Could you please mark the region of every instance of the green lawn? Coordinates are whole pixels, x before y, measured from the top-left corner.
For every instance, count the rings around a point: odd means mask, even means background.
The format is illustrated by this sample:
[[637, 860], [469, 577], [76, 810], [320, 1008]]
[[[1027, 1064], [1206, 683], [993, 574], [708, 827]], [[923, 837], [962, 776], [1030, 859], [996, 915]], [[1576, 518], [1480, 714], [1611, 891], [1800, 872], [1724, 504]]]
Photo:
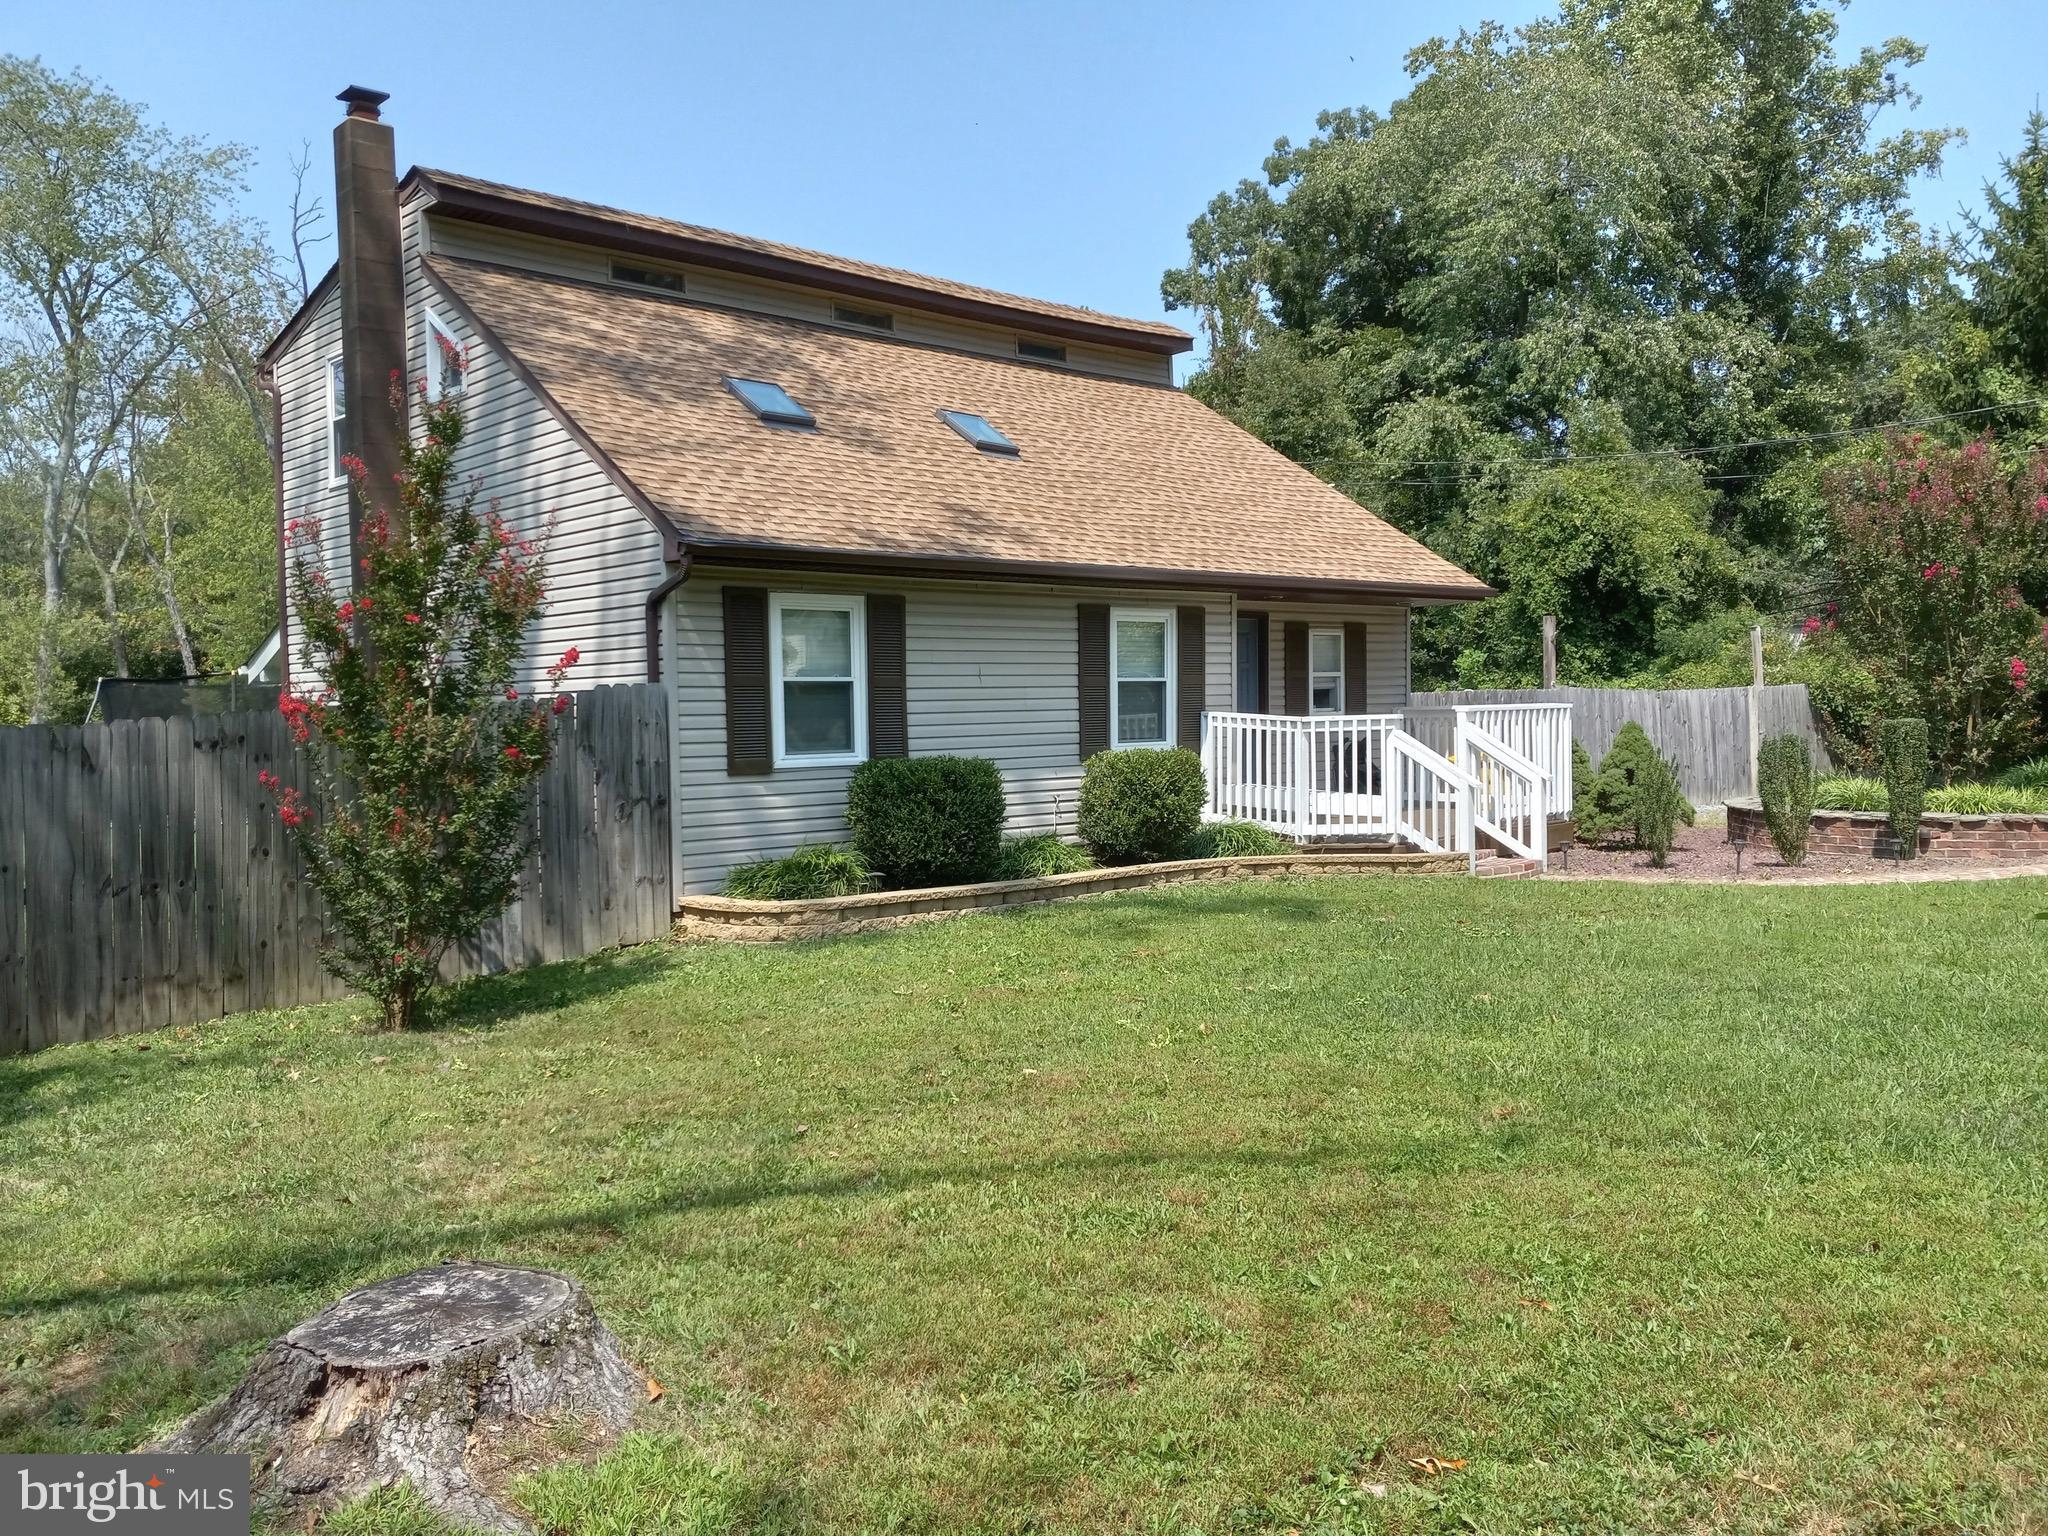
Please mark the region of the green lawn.
[[[610, 1458], [522, 1484], [522, 1498], [561, 1529], [596, 1532], [2022, 1531], [2048, 1523], [2048, 887], [2040, 883], [1777, 889], [1432, 880], [1333, 880], [1178, 889], [780, 950], [651, 950], [472, 987], [444, 1029], [403, 1039], [366, 1033], [349, 1006], [269, 1015], [0, 1063], [0, 1444], [9, 1449], [123, 1449], [228, 1386], [261, 1342], [351, 1286], [456, 1253], [570, 1269], [668, 1395]], [[425, 1530], [400, 1498], [328, 1523], [352, 1534]], [[1407, 1465], [1423, 1455], [1467, 1463], [1432, 1479]]]

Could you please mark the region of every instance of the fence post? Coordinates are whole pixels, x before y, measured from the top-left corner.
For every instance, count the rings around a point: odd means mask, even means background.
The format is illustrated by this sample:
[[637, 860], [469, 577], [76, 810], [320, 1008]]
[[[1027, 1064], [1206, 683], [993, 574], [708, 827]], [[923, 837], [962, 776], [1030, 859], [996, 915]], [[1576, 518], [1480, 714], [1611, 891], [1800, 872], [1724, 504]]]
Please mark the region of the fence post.
[[1544, 614], [1542, 618], [1542, 688], [1549, 689], [1557, 686], [1557, 652], [1556, 648], [1558, 621], [1555, 614]]
[[1761, 793], [1758, 778], [1760, 747], [1760, 721], [1764, 680], [1763, 633], [1761, 625], [1753, 625], [1750, 630], [1751, 668], [1752, 674], [1748, 698], [1749, 709], [1748, 750], [1750, 792], [1753, 797]]

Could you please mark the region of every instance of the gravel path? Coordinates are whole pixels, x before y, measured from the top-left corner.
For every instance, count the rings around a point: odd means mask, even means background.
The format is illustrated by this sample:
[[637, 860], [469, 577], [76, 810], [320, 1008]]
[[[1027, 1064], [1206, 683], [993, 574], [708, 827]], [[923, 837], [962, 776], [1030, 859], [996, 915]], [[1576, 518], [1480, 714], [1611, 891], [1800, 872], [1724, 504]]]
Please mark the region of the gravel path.
[[[1700, 826], [1681, 829], [1665, 869], [1652, 868], [1649, 853], [1637, 849], [1599, 848], [1575, 843], [1564, 860], [1554, 857], [1547, 878], [1696, 882], [1730, 882], [1736, 879], [1736, 851], [1726, 840], [1725, 819], [1717, 813], [1702, 813]], [[1972, 865], [1895, 864], [1860, 855], [1811, 853], [1800, 867], [1786, 866], [1767, 841], [1747, 847], [1742, 857], [1740, 879], [1745, 884], [1780, 883], [1856, 884], [1936, 882], [2048, 876], [2048, 863], [1988, 863]]]

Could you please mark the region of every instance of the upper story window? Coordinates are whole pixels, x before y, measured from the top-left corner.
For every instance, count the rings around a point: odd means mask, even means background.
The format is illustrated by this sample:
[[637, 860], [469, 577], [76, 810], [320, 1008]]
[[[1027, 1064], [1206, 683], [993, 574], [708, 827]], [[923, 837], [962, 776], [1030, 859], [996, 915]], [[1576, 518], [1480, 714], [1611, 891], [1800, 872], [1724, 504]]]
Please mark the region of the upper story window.
[[425, 378], [428, 398], [433, 401], [464, 393], [467, 367], [467, 350], [449, 325], [429, 308], [423, 311], [426, 346]]
[[1175, 703], [1171, 659], [1173, 647], [1173, 616], [1170, 610], [1114, 609], [1111, 616], [1112, 748], [1161, 748], [1170, 746]]
[[328, 484], [341, 484], [347, 479], [342, 460], [347, 451], [346, 436], [346, 392], [344, 358], [336, 353], [327, 360], [326, 392], [328, 424], [327, 438]]
[[733, 393], [753, 410], [759, 419], [768, 424], [814, 428], [816, 420], [812, 413], [792, 397], [780, 385], [766, 381], [726, 376], [724, 382]]
[[770, 601], [770, 648], [775, 667], [772, 708], [776, 766], [855, 764], [866, 757], [866, 683], [863, 598], [856, 595], [810, 594], [775, 594]]
[[834, 319], [841, 324], [883, 331], [894, 331], [894, 316], [887, 312], [864, 309], [842, 305], [834, 305]]
[[680, 294], [685, 291], [685, 279], [681, 273], [614, 261], [611, 266], [611, 275], [614, 281]]
[[980, 415], [953, 410], [941, 410], [938, 414], [942, 420], [979, 449], [995, 454], [1014, 457], [1020, 453], [1018, 445]]
[[1309, 662], [1310, 708], [1312, 714], [1338, 714], [1342, 712], [1344, 664], [1344, 636], [1341, 629], [1311, 629], [1309, 636]]
[[1019, 357], [1048, 362], [1063, 363], [1067, 361], [1067, 350], [1064, 345], [1042, 342], [1019, 337], [1016, 342], [1016, 352]]

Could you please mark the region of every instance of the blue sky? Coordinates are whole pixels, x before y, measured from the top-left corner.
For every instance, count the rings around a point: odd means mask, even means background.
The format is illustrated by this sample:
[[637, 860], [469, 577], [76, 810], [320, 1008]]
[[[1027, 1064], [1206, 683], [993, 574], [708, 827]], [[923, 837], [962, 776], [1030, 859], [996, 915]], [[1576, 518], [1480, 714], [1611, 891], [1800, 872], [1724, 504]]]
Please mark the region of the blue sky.
[[[1516, 23], [1544, 8], [1518, 0], [1210, 3], [866, 4], [615, 4], [608, 0], [340, 4], [213, 4], [156, 0], [57, 0], [16, 9], [0, 46], [87, 71], [179, 131], [242, 142], [257, 152], [250, 210], [278, 223], [290, 189], [286, 158], [310, 138], [318, 182], [331, 191], [326, 145], [344, 83], [388, 89], [400, 158], [1119, 313], [1160, 317], [1159, 273], [1183, 258], [1185, 227], [1214, 193], [1254, 174], [1276, 136], [1307, 137], [1323, 107], [1386, 104], [1406, 89], [1401, 60], [1411, 45], [1488, 17]], [[1860, 0], [1843, 14], [1844, 49], [1903, 32], [1930, 46], [1917, 122], [1964, 127], [1971, 138], [1918, 198], [1924, 217], [1948, 224], [2012, 145], [2039, 92], [2037, 60], [2048, 52], [2048, 9], [2009, 0], [1946, 5]]]

